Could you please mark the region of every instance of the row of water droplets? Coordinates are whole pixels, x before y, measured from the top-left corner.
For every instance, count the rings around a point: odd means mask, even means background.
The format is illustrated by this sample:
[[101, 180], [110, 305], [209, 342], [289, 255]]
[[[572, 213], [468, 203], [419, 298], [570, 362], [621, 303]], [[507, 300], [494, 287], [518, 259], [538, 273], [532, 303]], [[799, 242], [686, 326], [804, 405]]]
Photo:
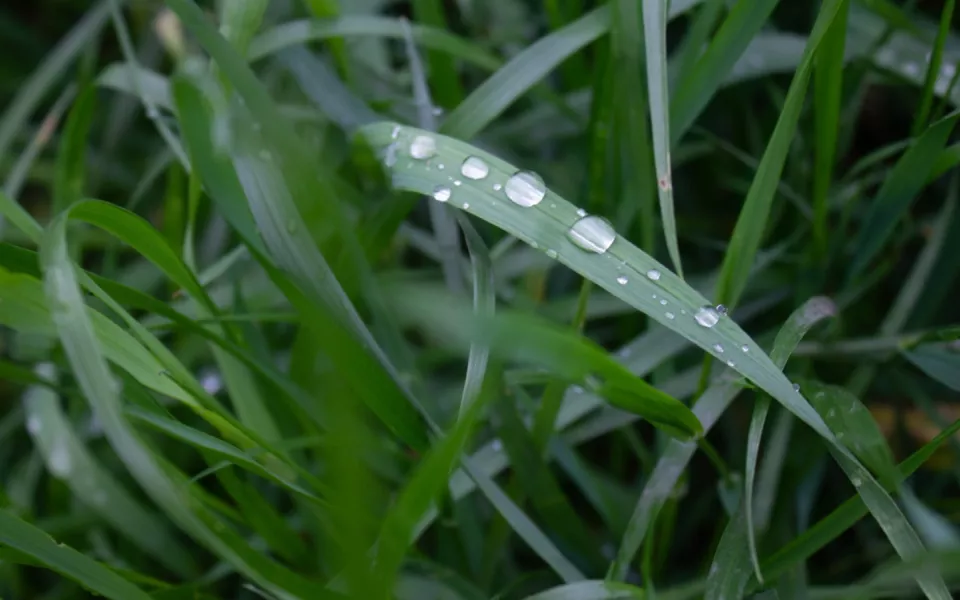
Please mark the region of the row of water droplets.
[[[611, 224], [604, 218], [588, 214], [580, 208], [578, 212], [579, 219], [567, 230], [567, 238], [576, 246], [585, 251], [603, 255], [615, 242], [617, 235]], [[494, 191], [502, 191], [511, 202], [524, 208], [535, 206], [545, 198], [546, 187], [541, 177], [531, 171], [520, 171], [508, 178], [505, 185], [494, 184]], [[419, 134], [413, 137], [408, 150], [411, 157], [416, 160], [429, 160], [437, 154], [435, 139], [429, 135]], [[490, 172], [490, 166], [479, 156], [469, 156], [461, 163], [460, 174], [465, 178], [477, 181], [485, 180]], [[698, 309], [694, 315], [695, 322], [702, 327], [711, 329], [727, 314], [724, 305], [712, 306], [707, 305]], [[433, 190], [432, 197], [439, 202], [447, 202], [453, 197], [453, 188], [442, 183]], [[647, 279], [655, 282], [660, 280], [662, 274], [654, 268], [646, 272]], [[396, 141], [387, 150], [388, 167], [395, 161]], [[395, 126], [391, 138], [398, 141], [402, 127]], [[627, 285], [628, 279], [624, 274], [616, 278], [619, 285]], [[716, 352], [723, 353], [725, 349], [719, 343], [712, 346]], [[675, 313], [667, 312], [665, 317], [671, 321], [676, 318]], [[547, 254], [552, 258], [558, 257], [556, 251], [548, 250]], [[740, 347], [743, 353], [749, 352], [749, 347], [745, 345]], [[667, 299], [660, 299], [660, 305], [668, 305]], [[728, 360], [727, 365], [734, 367], [733, 361]], [[459, 185], [460, 181], [454, 181], [454, 186]], [[464, 208], [470, 207], [465, 203]], [[442, 164], [437, 167], [443, 169]]]

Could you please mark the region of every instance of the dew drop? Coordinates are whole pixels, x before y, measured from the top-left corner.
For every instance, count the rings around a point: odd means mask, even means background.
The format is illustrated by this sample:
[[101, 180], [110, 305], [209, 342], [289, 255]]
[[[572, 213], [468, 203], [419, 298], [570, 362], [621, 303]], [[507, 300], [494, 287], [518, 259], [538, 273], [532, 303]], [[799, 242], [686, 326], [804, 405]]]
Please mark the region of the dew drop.
[[724, 349], [721, 344], [717, 343], [719, 344], [715, 344], [713, 347], [714, 350], [719, 353], [723, 353], [724, 351]]
[[696, 321], [701, 327], [712, 328], [718, 323], [721, 316], [717, 309], [711, 306], [703, 306], [695, 313], [694, 317]]
[[799, 392], [800, 390], [800, 384], [796, 383], [793, 383], [792, 387], [795, 392]]
[[462, 208], [464, 209], [468, 209], [470, 205], [466, 202], [465, 201]]
[[438, 185], [434, 190], [432, 195], [434, 199], [440, 202], [447, 202], [450, 198], [452, 193], [450, 188], [443, 185]]
[[576, 222], [567, 233], [568, 239], [578, 247], [586, 251], [601, 254], [605, 253], [615, 241], [616, 233], [610, 223], [601, 217], [591, 215], [584, 217]]
[[445, 110], [441, 107], [433, 107], [432, 111], [431, 111], [433, 116], [441, 116]]
[[665, 313], [665, 317], [669, 320], [673, 320], [675, 317], [676, 316], [672, 313], [669, 312]]
[[548, 258], [555, 259], [559, 256], [558, 255], [557, 251], [552, 249], [548, 249], [547, 251], [546, 249], [546, 255]]
[[657, 281], [661, 278], [661, 274], [657, 269], [652, 269], [646, 272], [647, 278], [653, 281]]
[[576, 214], [580, 217], [584, 217], [588, 214], [587, 213], [584, 209], [580, 208], [578, 208], [576, 212]]
[[723, 316], [727, 315], [727, 309], [724, 305], [720, 304], [718, 305], [717, 305], [715, 309], [717, 313], [721, 316]]
[[628, 279], [626, 276], [620, 275], [622, 276], [617, 277], [617, 282], [621, 285], [625, 285], [628, 283]]
[[661, 298], [660, 303], [663, 306], [665, 306], [669, 303], [668, 302], [666, 299], [662, 299]]
[[494, 191], [498, 191], [502, 190], [502, 185], [498, 183], [497, 183], [493, 185], [493, 189]]
[[540, 203], [544, 198], [546, 189], [543, 181], [540, 176], [532, 172], [526, 171], [521, 171], [511, 176], [507, 181], [505, 187], [505, 193], [511, 201], [520, 206], [527, 207], [531, 207]]
[[858, 488], [862, 485], [862, 481], [860, 477], [855, 476], [851, 478], [851, 481], [854, 486], [854, 487]]
[[436, 153], [436, 145], [435, 141], [432, 137], [424, 135], [417, 135], [410, 144], [409, 152], [411, 157], [418, 160], [424, 160], [433, 157]]
[[742, 345], [740, 349], [743, 351], [741, 352], [747, 353], [749, 350], [749, 346], [745, 345]]
[[461, 174], [468, 179], [479, 180], [486, 178], [489, 173], [489, 167], [484, 160], [476, 156], [468, 156], [461, 165]]
[[443, 170], [445, 169], [445, 165], [443, 163], [439, 163], [437, 166], [438, 170]]
[[728, 367], [732, 368], [736, 366], [735, 365], [734, 361], [730, 360], [728, 360], [727, 363]]

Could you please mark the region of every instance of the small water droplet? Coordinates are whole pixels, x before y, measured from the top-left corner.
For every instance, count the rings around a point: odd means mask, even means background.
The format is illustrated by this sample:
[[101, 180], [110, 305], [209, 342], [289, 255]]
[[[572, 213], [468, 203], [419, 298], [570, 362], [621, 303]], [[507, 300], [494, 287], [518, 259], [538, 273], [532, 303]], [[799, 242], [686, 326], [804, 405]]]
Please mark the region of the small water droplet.
[[436, 144], [434, 138], [424, 135], [417, 135], [410, 144], [409, 152], [411, 157], [418, 160], [424, 160], [433, 157], [436, 153]]
[[720, 304], [715, 307], [717, 313], [721, 316], [726, 316], [728, 311], [727, 312], [727, 308], [722, 304]]
[[488, 176], [489, 172], [489, 167], [484, 160], [476, 156], [468, 156], [461, 165], [461, 174], [468, 179], [477, 180], [481, 180]]
[[464, 202], [462, 207], [464, 208], [462, 209], [468, 209], [470, 205], [466, 202]]
[[498, 183], [497, 183], [493, 185], [493, 190], [496, 191], [501, 191], [502, 189], [502, 185]]
[[657, 299], [658, 295], [657, 297], [657, 294], [652, 294], [652, 298], [655, 299]]
[[434, 190], [432, 195], [434, 199], [440, 202], [446, 202], [450, 199], [452, 192], [450, 188], [443, 185], [438, 185]]
[[657, 269], [652, 269], [646, 272], [647, 278], [653, 281], [657, 281], [661, 278], [661, 274]]
[[851, 481], [854, 486], [854, 487], [858, 488], [863, 485], [862, 484], [862, 479], [859, 477], [855, 476], [851, 478]]
[[456, 186], [461, 186], [462, 184], [463, 183], [459, 180], [454, 180], [453, 183]]
[[686, 314], [687, 314], [686, 310], [682, 309], [681, 310], [681, 314], [685, 315]]
[[568, 239], [578, 247], [589, 252], [603, 254], [609, 249], [616, 239], [616, 233], [611, 224], [601, 217], [591, 215], [578, 220], [570, 229], [567, 234]]
[[527, 171], [521, 171], [513, 175], [507, 180], [505, 188], [505, 193], [510, 200], [519, 206], [530, 207], [537, 205], [543, 200], [546, 190], [545, 184], [538, 174]]
[[665, 306], [669, 303], [668, 302], [666, 299], [662, 299], [661, 298], [660, 303], [663, 306]]
[[742, 345], [740, 349], [741, 349], [742, 352], [747, 353], [749, 350], [749, 346], [745, 345]]
[[676, 317], [675, 316], [673, 313], [667, 312], [666, 314], [665, 312], [665, 317], [670, 320], [672, 320]]
[[395, 140], [399, 137], [401, 130], [401, 126], [399, 125], [395, 125], [391, 133], [391, 139]]
[[445, 165], [443, 163], [439, 163], [437, 166], [438, 170], [443, 170], [445, 169]]
[[433, 116], [440, 116], [443, 114], [444, 110], [442, 107], [433, 107], [432, 112]]
[[617, 282], [621, 285], [625, 285], [628, 283], [628, 279], [626, 276], [620, 275], [622, 276], [617, 277]]
[[550, 259], [555, 259], [559, 256], [558, 255], [557, 251], [553, 249], [547, 249], [546, 252], [547, 257], [552, 258]]
[[714, 350], [719, 353], [723, 353], [724, 351], [724, 349], [721, 344], [717, 343], [719, 344], [715, 344], [713, 347]]
[[587, 215], [587, 213], [584, 209], [580, 208], [578, 208], [576, 212], [576, 213], [579, 217], [583, 217]]
[[719, 321], [721, 315], [713, 306], [703, 306], [695, 313], [694, 317], [697, 323], [702, 327], [711, 328], [715, 326]]
[[800, 384], [798, 383], [793, 383], [792, 387], [795, 392], [799, 392], [800, 390]]
[[732, 368], [736, 366], [735, 365], [734, 361], [730, 360], [728, 360], [727, 363], [728, 367]]

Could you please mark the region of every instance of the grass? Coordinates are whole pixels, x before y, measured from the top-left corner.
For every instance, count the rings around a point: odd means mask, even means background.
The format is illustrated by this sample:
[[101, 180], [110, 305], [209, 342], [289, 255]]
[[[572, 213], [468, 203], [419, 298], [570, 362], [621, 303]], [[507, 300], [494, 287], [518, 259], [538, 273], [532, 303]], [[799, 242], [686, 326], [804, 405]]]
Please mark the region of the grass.
[[0, 598], [451, 598], [950, 598], [960, 586], [960, 474], [958, 401], [958, 246], [956, 112], [960, 45], [954, 3], [833, 0], [797, 3], [703, 0], [415, 2], [311, 2], [151, 3], [63, 3], [75, 23], [39, 19], [27, 9], [0, 9], [12, 53], [42, 59], [4, 62], [0, 77], [0, 237]]

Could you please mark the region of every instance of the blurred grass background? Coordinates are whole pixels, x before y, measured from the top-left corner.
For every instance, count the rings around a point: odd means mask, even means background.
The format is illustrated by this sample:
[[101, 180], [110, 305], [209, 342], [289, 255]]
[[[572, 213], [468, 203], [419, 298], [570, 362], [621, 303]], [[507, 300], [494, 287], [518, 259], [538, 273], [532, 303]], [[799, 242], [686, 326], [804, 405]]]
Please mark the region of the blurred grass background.
[[[662, 49], [656, 45], [655, 0], [226, 0], [211, 2], [41, 0], [0, 5], [0, 179], [4, 182], [0, 259], [0, 598], [380, 598], [793, 598], [942, 597], [915, 582], [933, 570], [954, 591], [960, 583], [960, 352], [958, 348], [960, 247], [956, 135], [960, 22], [952, 1], [674, 0], [664, 14]], [[441, 132], [479, 149], [441, 141], [429, 164], [440, 185], [465, 154], [485, 152], [542, 177], [550, 192], [609, 220], [622, 238], [675, 272], [682, 257], [684, 281], [663, 278], [666, 290], [721, 302], [754, 341], [795, 381], [834, 435], [892, 492], [904, 526], [929, 552], [907, 556], [870, 516], [821, 437], [780, 404], [765, 381], [749, 386], [702, 351], [703, 342], [606, 288], [611, 272], [556, 254], [543, 221], [519, 216], [505, 226], [454, 199], [445, 204], [401, 189], [411, 149], [377, 139], [378, 120]], [[692, 408], [708, 432], [700, 442], [678, 442], [669, 435], [689, 415], [673, 398]], [[635, 375], [626, 404], [591, 376], [620, 377], [624, 368]], [[468, 315], [509, 314], [490, 323], [490, 356]]]

